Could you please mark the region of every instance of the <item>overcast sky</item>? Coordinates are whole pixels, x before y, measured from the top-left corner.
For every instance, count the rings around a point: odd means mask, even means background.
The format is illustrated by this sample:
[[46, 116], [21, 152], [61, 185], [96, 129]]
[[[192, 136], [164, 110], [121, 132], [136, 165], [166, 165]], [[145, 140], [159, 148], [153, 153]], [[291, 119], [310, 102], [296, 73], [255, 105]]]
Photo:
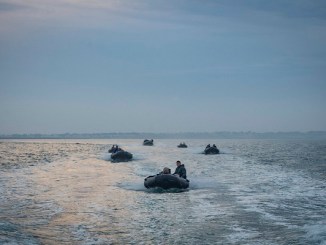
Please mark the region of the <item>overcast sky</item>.
[[0, 0], [0, 134], [25, 133], [157, 132], [270, 131], [295, 131], [326, 130], [326, 1], [310, 0], [154, 0], [97, 0], [93, 1], [79, 0]]

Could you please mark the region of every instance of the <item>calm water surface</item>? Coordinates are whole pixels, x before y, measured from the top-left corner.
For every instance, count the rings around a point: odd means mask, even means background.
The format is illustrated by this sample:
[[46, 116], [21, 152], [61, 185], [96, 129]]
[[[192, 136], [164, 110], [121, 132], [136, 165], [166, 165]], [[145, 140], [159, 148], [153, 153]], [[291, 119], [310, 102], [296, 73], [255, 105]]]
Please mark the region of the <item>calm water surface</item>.
[[[326, 141], [228, 140], [180, 140], [186, 142], [190, 148], [182, 149], [175, 147], [181, 142], [176, 140], [155, 140], [155, 146], [142, 146], [142, 140], [117, 140], [40, 140], [6, 141], [0, 142], [0, 244], [285, 244], [326, 244]], [[144, 189], [143, 182], [144, 177], [160, 172], [165, 166], [175, 169], [175, 160], [181, 160], [186, 166], [190, 183], [190, 189], [182, 192], [150, 190]], [[113, 144], [118, 144], [135, 155], [133, 161], [122, 163], [110, 163], [110, 155], [106, 152]], [[217, 145], [223, 154], [206, 156], [201, 153], [208, 142]]]

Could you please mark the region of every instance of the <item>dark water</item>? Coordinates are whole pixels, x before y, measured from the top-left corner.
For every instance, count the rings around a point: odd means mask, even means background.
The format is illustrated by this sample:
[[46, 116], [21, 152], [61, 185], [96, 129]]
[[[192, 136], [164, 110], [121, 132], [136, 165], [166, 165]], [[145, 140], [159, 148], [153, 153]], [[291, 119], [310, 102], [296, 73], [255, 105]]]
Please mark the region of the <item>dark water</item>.
[[[37, 140], [21, 142], [13, 141], [0, 141], [0, 244], [326, 244], [326, 141], [231, 140], [184, 140], [190, 148], [182, 149], [176, 147], [180, 141], [172, 140], [156, 140], [154, 146], [142, 146], [142, 140]], [[175, 160], [180, 160], [186, 165], [190, 186], [189, 190], [181, 192], [167, 192], [147, 190], [143, 187], [143, 179], [162, 170], [165, 166], [175, 169]], [[109, 161], [108, 149], [114, 142], [134, 154], [134, 161], [122, 163], [113, 163]], [[207, 156], [200, 154], [207, 143], [215, 143], [223, 154]]]

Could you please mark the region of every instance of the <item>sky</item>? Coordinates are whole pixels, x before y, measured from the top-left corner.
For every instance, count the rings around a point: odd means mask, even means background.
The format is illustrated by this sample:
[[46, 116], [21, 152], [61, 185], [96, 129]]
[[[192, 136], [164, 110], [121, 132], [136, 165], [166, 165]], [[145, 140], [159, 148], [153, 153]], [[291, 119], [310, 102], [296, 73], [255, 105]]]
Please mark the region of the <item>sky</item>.
[[135, 132], [192, 132], [247, 131], [261, 132], [326, 130], [326, 1], [322, 0], [149, 0], [28, 0], [0, 0], [0, 134], [28, 133], [68, 133]]

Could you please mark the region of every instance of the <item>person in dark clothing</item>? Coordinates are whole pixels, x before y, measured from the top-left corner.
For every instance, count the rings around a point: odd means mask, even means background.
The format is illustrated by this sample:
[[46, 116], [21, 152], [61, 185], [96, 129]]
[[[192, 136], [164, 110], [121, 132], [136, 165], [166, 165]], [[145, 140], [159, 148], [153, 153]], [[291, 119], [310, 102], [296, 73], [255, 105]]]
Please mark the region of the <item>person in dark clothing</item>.
[[206, 147], [206, 149], [211, 147], [209, 143]]
[[118, 151], [118, 147], [119, 146], [115, 145], [112, 152], [115, 153]]
[[184, 164], [180, 164], [182, 163], [179, 161], [176, 162], [177, 167], [174, 173], [175, 174], [179, 175], [179, 177], [186, 179], [187, 179], [186, 172], [186, 170]]

